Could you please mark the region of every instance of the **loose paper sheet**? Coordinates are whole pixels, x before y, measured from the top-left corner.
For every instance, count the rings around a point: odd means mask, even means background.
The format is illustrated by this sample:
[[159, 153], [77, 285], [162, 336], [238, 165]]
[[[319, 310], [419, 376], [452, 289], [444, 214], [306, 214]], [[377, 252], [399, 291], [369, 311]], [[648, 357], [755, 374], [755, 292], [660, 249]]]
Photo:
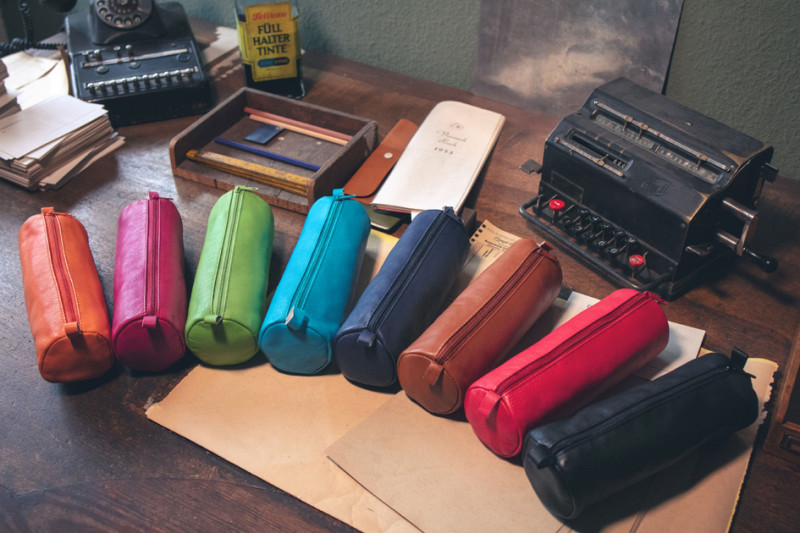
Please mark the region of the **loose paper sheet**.
[[427, 532], [480, 532], [493, 531], [516, 532], [597, 531], [652, 531], [656, 532], [723, 531], [728, 527], [747, 468], [757, 428], [763, 420], [763, 404], [769, 398], [775, 363], [751, 358], [745, 368], [756, 377], [754, 385], [762, 404], [762, 415], [754, 424], [725, 440], [721, 444], [695, 452], [673, 467], [621, 493], [586, 513], [579, 521], [565, 526], [544, 508], [530, 484], [521, 465], [495, 455], [478, 440], [465, 420], [432, 416], [402, 393], [392, 398], [363, 422], [328, 449], [329, 457], [375, 495], [420, 529]]
[[89, 103], [67, 95], [57, 95], [49, 98], [34, 106], [0, 120], [0, 157], [7, 160], [20, 158], [46, 144], [61, 140], [64, 136], [103, 116], [106, 112], [102, 105]]

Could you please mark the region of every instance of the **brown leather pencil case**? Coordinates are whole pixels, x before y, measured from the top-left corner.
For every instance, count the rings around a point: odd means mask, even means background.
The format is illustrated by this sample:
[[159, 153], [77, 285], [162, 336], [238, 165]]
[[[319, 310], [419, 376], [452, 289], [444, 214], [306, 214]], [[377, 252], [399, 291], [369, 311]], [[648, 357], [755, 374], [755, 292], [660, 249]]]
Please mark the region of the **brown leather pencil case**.
[[499, 364], [511, 349], [551, 305], [560, 291], [562, 276], [559, 261], [548, 251], [552, 248], [546, 242], [539, 245], [528, 239], [520, 239], [514, 243], [492, 264], [470, 283], [445, 311], [399, 356], [397, 368], [399, 382], [408, 396], [430, 412], [437, 414], [451, 414], [462, 406], [465, 392], [470, 384]]
[[112, 367], [114, 359], [110, 337], [110, 323], [102, 286], [90, 248], [86, 231], [82, 224], [69, 214], [54, 212], [51, 207], [46, 207], [38, 214], [30, 217], [21, 227], [19, 233], [19, 249], [26, 307], [36, 350], [39, 372], [44, 379], [51, 382], [73, 382], [99, 377]]

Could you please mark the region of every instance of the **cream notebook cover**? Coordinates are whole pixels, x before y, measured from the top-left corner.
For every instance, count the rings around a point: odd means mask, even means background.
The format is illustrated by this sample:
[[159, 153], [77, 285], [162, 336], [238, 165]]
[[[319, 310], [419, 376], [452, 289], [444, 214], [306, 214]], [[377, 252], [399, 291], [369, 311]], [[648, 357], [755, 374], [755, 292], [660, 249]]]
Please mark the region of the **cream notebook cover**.
[[505, 120], [501, 114], [456, 101], [443, 101], [434, 106], [417, 131], [373, 200], [372, 205], [380, 209], [407, 212], [415, 212], [431, 209], [441, 209], [448, 206], [459, 212], [490, 153], [498, 137]]

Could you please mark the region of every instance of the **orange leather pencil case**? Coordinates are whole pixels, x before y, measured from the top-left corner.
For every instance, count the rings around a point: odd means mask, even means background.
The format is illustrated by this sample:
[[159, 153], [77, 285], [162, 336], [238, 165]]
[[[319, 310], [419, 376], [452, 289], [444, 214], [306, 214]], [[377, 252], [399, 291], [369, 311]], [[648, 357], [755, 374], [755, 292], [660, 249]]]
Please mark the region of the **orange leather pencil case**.
[[462, 406], [465, 393], [470, 384], [497, 366], [534, 323], [550, 306], [560, 293], [562, 274], [559, 262], [549, 251], [552, 247], [547, 243], [538, 245], [529, 239], [520, 239], [511, 245], [499, 258], [476, 277], [430, 327], [399, 356], [397, 369], [399, 382], [408, 396], [430, 412], [437, 414], [451, 414]]
[[51, 382], [73, 382], [99, 377], [112, 367], [114, 359], [110, 336], [110, 323], [101, 283], [89, 245], [87, 233], [83, 225], [69, 214], [56, 212], [50, 207], [46, 207], [38, 214], [30, 217], [21, 227], [19, 233], [19, 249], [26, 308], [36, 350], [39, 372], [44, 379]]

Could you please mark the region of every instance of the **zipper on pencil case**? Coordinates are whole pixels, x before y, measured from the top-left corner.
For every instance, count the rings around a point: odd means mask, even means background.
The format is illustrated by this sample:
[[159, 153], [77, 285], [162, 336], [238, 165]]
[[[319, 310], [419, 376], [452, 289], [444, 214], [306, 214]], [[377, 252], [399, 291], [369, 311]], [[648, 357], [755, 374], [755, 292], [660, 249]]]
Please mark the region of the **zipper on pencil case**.
[[286, 317], [285, 322], [290, 329], [297, 330], [304, 328], [308, 321], [305, 311], [308, 296], [311, 292], [311, 288], [320, 268], [320, 263], [330, 244], [331, 234], [337, 223], [342, 207], [342, 201], [352, 196], [344, 196], [340, 193], [333, 198], [321, 230], [320, 235], [316, 242], [307, 266], [301, 280], [289, 305], [289, 310]]
[[234, 244], [238, 229], [242, 203], [242, 192], [256, 190], [252, 187], [236, 186], [231, 197], [226, 220], [224, 236], [218, 262], [210, 315], [205, 317], [204, 322], [214, 325], [222, 322], [223, 306], [227, 296]]
[[638, 402], [623, 409], [604, 419], [596, 425], [588, 427], [578, 432], [556, 441], [548, 446], [546, 454], [539, 452], [540, 457], [536, 461], [537, 467], [542, 468], [554, 463], [557, 455], [565, 452], [621, 424], [629, 413], [633, 415], [649, 410], [657, 404], [668, 401], [687, 391], [693, 390], [728, 374], [732, 372], [744, 372], [729, 364], [711, 368], [652, 396], [645, 402]]
[[436, 362], [442, 365], [455, 355], [459, 346], [468, 335], [472, 334], [485, 318], [493, 313], [497, 307], [511, 295], [519, 282], [533, 272], [535, 268], [543, 259], [541, 248], [537, 248], [525, 258], [512, 275], [508, 277], [486, 303], [480, 307], [474, 315], [463, 324], [455, 334], [448, 339], [435, 359]]
[[81, 333], [80, 329], [78, 307], [72, 280], [69, 271], [64, 249], [59, 215], [53, 212], [52, 208], [44, 208], [43, 211], [50, 262], [56, 283], [64, 319], [64, 330], [67, 336], [73, 336]]
[[428, 245], [440, 232], [444, 226], [448, 216], [454, 216], [450, 208], [438, 213], [434, 222], [428, 229], [416, 245], [409, 259], [398, 274], [390, 288], [378, 304], [366, 327], [359, 335], [357, 343], [371, 348], [375, 342], [378, 331], [399, 297], [403, 292], [416, 271], [421, 260], [428, 251]]
[[518, 371], [509, 376], [499, 384], [496, 390], [496, 394], [501, 397], [534, 375], [542, 368], [557, 361], [575, 347], [596, 334], [602, 331], [619, 318], [645, 304], [651, 297], [645, 293], [640, 293], [614, 309], [599, 320], [595, 321], [571, 337], [568, 342], [563, 343], [555, 350], [546, 355], [535, 360]]
[[157, 324], [158, 282], [159, 278], [158, 266], [159, 262], [158, 257], [160, 249], [160, 214], [159, 195], [155, 192], [150, 192], [147, 204], [147, 214], [148, 222], [146, 256], [145, 310], [142, 325], [147, 328], [155, 328]]

